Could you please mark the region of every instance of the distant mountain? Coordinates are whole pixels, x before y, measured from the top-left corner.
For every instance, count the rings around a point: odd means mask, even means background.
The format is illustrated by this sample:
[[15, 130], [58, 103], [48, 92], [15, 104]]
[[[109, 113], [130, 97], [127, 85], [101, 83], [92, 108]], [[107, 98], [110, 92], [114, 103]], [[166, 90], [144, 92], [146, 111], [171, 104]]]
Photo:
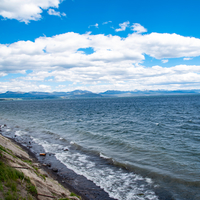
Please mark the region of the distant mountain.
[[195, 94], [200, 94], [200, 90], [178, 90], [174, 91], [158, 90], [154, 91], [152, 90], [138, 91], [140, 90], [130, 91], [125, 91], [109, 90], [105, 92], [99, 94], [84, 90], [74, 90], [76, 91], [66, 92], [54, 92], [50, 93], [46, 92], [30, 92], [26, 93], [22, 92], [16, 92], [8, 91], [5, 93], [0, 93], [0, 100], [5, 99], [56, 99], [61, 98], [65, 99], [84, 98], [95, 98], [110, 97], [108, 98], [117, 97], [124, 97], [145, 96], [166, 95], [174, 95]]
[[42, 92], [31, 92], [27, 93], [19, 92], [15, 92], [7, 91], [6, 93], [2, 93], [0, 94], [0, 98], [20, 98], [33, 99], [37, 99], [52, 98], [56, 98], [55, 96], [50, 93]]
[[98, 98], [103, 96], [100, 94], [95, 93], [88, 91], [78, 90], [74, 90], [76, 91], [68, 92], [64, 95], [64, 97], [69, 98]]
[[177, 90], [173, 91], [161, 90], [154, 90], [156, 91], [151, 90], [139, 91], [141, 90], [127, 91], [122, 91], [112, 90], [108, 90], [108, 91], [101, 93], [100, 94], [104, 97], [126, 97], [139, 96], [143, 96], [164, 95], [173, 95], [190, 94], [200, 94], [200, 90]]
[[90, 92], [91, 91], [74, 90], [76, 91], [68, 92], [55, 92], [51, 93], [45, 92], [30, 92], [26, 93], [22, 92], [14, 92], [8, 91], [5, 93], [1, 93], [0, 96], [1, 99], [6, 98], [13, 98], [32, 99], [48, 99], [65, 98], [93, 98], [102, 97], [102, 95]]

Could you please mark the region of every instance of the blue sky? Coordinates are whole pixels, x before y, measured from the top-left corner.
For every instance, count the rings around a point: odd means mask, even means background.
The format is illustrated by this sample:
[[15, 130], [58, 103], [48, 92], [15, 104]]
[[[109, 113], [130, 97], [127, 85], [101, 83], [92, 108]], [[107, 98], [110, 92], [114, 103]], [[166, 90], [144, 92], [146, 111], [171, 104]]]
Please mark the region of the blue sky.
[[42, 0], [1, 0], [0, 5], [0, 87], [0, 92], [13, 91], [45, 91], [49, 92], [56, 91], [71, 91], [76, 89], [89, 90], [95, 92], [102, 92], [108, 90], [155, 90], [200, 89], [200, 30], [199, 25], [200, 15], [199, 11], [200, 2], [196, 0], [187, 1], [171, 0], [166, 1], [154, 0], [109, 0], [105, 1], [79, 0]]

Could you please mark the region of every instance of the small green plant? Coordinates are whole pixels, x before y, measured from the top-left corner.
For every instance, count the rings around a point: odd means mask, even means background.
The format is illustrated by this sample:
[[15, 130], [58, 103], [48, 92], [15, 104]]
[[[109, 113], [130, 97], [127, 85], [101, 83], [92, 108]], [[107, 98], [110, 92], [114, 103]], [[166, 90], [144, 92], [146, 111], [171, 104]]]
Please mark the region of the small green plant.
[[15, 182], [12, 180], [8, 180], [5, 184], [5, 186], [10, 188], [13, 192], [16, 192], [17, 190], [17, 186], [16, 182]]
[[80, 198], [81, 197], [76, 194], [72, 192], [71, 192], [70, 196], [75, 196], [79, 198], [80, 200]]
[[32, 195], [36, 196], [37, 194], [37, 189], [36, 188], [33, 184], [29, 183], [27, 186], [27, 187], [28, 193], [29, 191]]
[[3, 191], [4, 189], [2, 183], [0, 181], [0, 191]]
[[38, 168], [34, 166], [31, 166], [37, 171], [38, 173]]
[[18, 195], [15, 193], [11, 193], [11, 191], [8, 191], [5, 196], [5, 200], [18, 200]]
[[25, 177], [25, 179], [27, 183], [31, 183], [30, 178], [29, 177]]
[[41, 174], [40, 175], [44, 180], [45, 182], [46, 180], [46, 179], [45, 175]]
[[32, 165], [32, 161], [30, 160], [23, 160], [23, 162], [27, 163], [31, 165]]
[[61, 200], [70, 200], [67, 198], [60, 198], [62, 199], [58, 199]]
[[33, 200], [32, 196], [29, 194], [28, 196], [28, 200]]
[[25, 196], [24, 198], [20, 196], [19, 195], [18, 200], [26, 200]]

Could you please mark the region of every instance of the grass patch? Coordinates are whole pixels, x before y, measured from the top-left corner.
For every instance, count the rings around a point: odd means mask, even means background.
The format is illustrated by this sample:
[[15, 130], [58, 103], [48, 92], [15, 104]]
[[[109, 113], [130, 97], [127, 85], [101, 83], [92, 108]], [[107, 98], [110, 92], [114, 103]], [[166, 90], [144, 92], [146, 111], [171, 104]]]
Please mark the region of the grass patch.
[[4, 182], [8, 180], [14, 180], [16, 181], [18, 179], [22, 179], [20, 180], [24, 179], [24, 174], [21, 172], [16, 170], [5, 164], [1, 161], [0, 162], [0, 181]]
[[14, 155], [13, 156], [13, 152], [9, 149], [7, 149], [0, 145], [0, 155], [2, 158], [2, 151], [5, 152], [10, 155], [14, 157], [14, 158], [18, 158]]
[[12, 190], [10, 191], [16, 192], [17, 190], [17, 185], [15, 181], [9, 180], [5, 183], [5, 186], [10, 188]]
[[3, 152], [9, 153], [7, 151], [4, 147], [0, 145], [0, 151], [5, 151]]
[[18, 200], [18, 196], [15, 192], [13, 193], [10, 191], [8, 191], [5, 195], [5, 200]]

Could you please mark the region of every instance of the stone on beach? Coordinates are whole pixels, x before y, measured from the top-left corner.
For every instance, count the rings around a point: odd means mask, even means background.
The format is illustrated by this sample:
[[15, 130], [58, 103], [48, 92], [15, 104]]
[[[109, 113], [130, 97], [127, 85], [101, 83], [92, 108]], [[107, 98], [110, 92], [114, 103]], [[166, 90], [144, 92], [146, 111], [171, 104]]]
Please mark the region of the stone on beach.
[[68, 151], [70, 150], [66, 147], [64, 147], [63, 149], [64, 151]]
[[46, 153], [41, 153], [38, 155], [42, 156], [46, 156]]

